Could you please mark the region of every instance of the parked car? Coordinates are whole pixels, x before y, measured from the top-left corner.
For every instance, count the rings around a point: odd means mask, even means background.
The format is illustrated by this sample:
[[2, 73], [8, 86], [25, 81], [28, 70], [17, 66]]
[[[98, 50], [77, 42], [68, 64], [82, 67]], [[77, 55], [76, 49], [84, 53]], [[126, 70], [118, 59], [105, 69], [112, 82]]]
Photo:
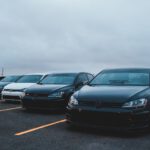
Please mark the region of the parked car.
[[77, 90], [78, 90], [84, 85], [92, 79], [93, 79], [93, 75], [88, 73], [82, 73], [78, 72], [80, 73], [56, 73], [47, 75], [46, 77], [37, 84], [29, 88], [25, 91], [25, 95], [22, 100], [22, 104], [24, 108], [29, 109], [65, 109], [70, 98], [73, 93]]
[[45, 74], [38, 73], [36, 74], [31, 74], [23, 75], [19, 80], [18, 79], [16, 83], [12, 83], [4, 87], [4, 89], [2, 91], [2, 96], [1, 96], [3, 100], [11, 102], [9, 101], [16, 101], [20, 102], [22, 97], [24, 96], [24, 91], [28, 88], [41, 80], [45, 75]]
[[75, 93], [73, 95], [70, 99], [69, 103], [67, 107], [67, 115], [66, 113], [67, 122], [71, 125], [79, 125], [104, 128], [109, 129], [121, 129], [128, 130], [141, 129], [149, 127], [150, 123], [150, 69], [113, 69], [111, 70], [105, 70], [100, 73], [86, 86], [85, 86]]
[[11, 76], [7, 76], [1, 80], [0, 81], [0, 100], [1, 98], [1, 93], [4, 87], [9, 84], [14, 82], [18, 82], [16, 81], [22, 77], [21, 75], [9, 75]]

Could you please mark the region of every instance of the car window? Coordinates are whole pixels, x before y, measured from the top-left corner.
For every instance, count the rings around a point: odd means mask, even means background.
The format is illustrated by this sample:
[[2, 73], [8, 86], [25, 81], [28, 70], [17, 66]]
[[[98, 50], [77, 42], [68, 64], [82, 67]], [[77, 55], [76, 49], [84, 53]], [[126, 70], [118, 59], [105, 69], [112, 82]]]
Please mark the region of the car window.
[[52, 74], [54, 75], [49, 75], [44, 78], [40, 83], [43, 84], [69, 84], [67, 85], [73, 84], [74, 80], [75, 80], [76, 74]]
[[78, 84], [79, 83], [88, 81], [88, 79], [86, 75], [87, 74], [80, 74], [78, 78], [77, 79], [76, 83]]
[[42, 75], [26, 75], [24, 76], [17, 81], [17, 83], [37, 83], [39, 80], [40, 82], [40, 80], [42, 77]]
[[93, 75], [89, 74], [87, 74], [88, 79], [90, 82], [93, 78]]
[[15, 82], [22, 76], [6, 76], [5, 78], [0, 81], [2, 82]]
[[145, 73], [131, 72], [104, 72], [105, 73], [101, 73], [92, 80], [90, 84], [97, 85], [129, 85], [133, 86], [131, 85], [140, 86], [148, 86], [149, 84], [149, 73]]

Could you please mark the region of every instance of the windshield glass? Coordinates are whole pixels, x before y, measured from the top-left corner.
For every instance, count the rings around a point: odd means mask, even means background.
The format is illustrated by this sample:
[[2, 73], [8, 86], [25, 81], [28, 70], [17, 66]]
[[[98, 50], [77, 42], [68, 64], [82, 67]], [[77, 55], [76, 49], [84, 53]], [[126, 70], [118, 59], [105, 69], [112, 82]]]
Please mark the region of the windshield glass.
[[17, 83], [36, 83], [41, 79], [42, 75], [26, 75], [24, 76], [17, 81]]
[[6, 77], [0, 81], [1, 82], [15, 82], [22, 76], [8, 76]]
[[91, 81], [90, 85], [120, 85], [137, 86], [149, 86], [149, 73], [140, 73], [134, 72], [136, 73], [132, 72], [105, 72], [101, 73]]
[[43, 79], [40, 83], [43, 84], [73, 84], [74, 81], [76, 76], [75, 74], [55, 74], [53, 75], [49, 75]]

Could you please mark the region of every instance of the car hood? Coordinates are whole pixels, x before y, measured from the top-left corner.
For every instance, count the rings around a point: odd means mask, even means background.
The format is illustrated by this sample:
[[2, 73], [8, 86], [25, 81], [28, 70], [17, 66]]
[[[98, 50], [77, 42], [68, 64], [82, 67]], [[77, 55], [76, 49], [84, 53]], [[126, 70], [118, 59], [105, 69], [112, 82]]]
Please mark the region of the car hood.
[[39, 94], [49, 94], [53, 91], [55, 91], [63, 88], [70, 87], [67, 85], [58, 85], [54, 84], [50, 85], [42, 84], [44, 85], [39, 84], [35, 84], [35, 85], [26, 90], [26, 93]]
[[83, 101], [90, 100], [102, 101], [109, 102], [123, 103], [128, 101], [132, 98], [138, 97], [138, 95], [139, 95], [148, 89], [150, 88], [147, 86], [84, 86], [79, 92], [78, 98]]
[[12, 83], [8, 85], [3, 88], [6, 89], [19, 90], [29, 88], [31, 86], [35, 84], [36, 83]]

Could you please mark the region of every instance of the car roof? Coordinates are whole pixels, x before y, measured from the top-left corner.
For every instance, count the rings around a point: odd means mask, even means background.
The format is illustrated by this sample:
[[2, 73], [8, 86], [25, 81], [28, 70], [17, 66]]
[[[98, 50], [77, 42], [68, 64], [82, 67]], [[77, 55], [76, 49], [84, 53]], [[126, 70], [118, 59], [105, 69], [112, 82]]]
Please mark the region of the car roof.
[[4, 77], [11, 76], [20, 76], [33, 75], [42, 75], [42, 76], [54, 74], [73, 74], [77, 75], [81, 73], [85, 73], [93, 75], [92, 73], [84, 72], [62, 72], [55, 71], [51, 72], [39, 73], [30, 73], [18, 75], [8, 75]]
[[15, 74], [10, 75], [6, 75], [5, 77], [14, 76], [19, 76], [32, 75], [45, 75], [45, 73], [30, 73], [26, 74], [22, 74], [18, 75], [18, 74], [13, 75]]
[[138, 72], [150, 72], [150, 68], [116, 68], [112, 69], [106, 69], [101, 71], [104, 72], [110, 72], [114, 71], [118, 72], [131, 71], [135, 72], [133, 71]]
[[92, 76], [92, 73], [84, 72], [51, 72], [53, 73], [48, 73], [48, 75], [55, 74], [59, 74], [57, 75], [62, 74], [72, 74], [77, 75], [82, 73], [91, 74]]
[[47, 74], [48, 73], [27, 73], [29, 74], [25, 74], [22, 76], [29, 75], [43, 75], [43, 76]]

